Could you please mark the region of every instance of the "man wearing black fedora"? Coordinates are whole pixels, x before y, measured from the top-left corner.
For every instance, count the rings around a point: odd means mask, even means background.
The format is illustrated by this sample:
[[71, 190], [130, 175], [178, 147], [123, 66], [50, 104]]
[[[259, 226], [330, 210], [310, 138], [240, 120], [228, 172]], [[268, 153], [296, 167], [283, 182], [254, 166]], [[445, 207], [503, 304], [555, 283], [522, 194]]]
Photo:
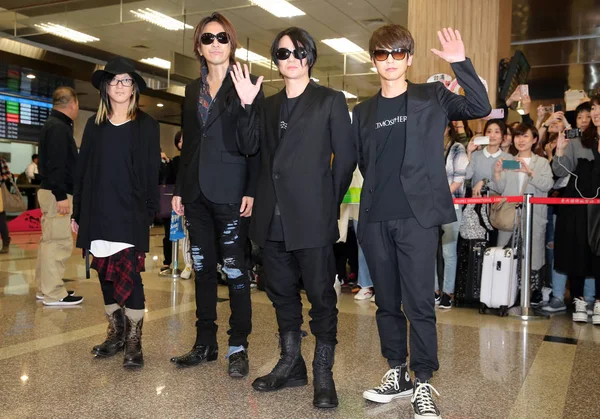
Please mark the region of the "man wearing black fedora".
[[107, 337], [102, 344], [94, 346], [92, 353], [98, 357], [110, 357], [125, 348], [123, 366], [127, 368], [140, 367], [144, 364], [141, 341], [145, 302], [141, 273], [145, 268], [145, 253], [149, 251], [149, 229], [158, 208], [158, 178], [160, 159], [160, 132], [158, 123], [150, 116], [139, 109], [140, 92], [147, 86], [144, 80], [136, 71], [132, 62], [122, 57], [116, 57], [108, 62], [104, 70], [98, 70], [92, 76], [91, 82], [100, 92], [100, 103], [97, 113], [88, 119], [84, 132], [76, 171], [74, 192], [73, 231], [78, 233], [77, 248], [89, 249], [94, 258], [91, 267], [97, 271], [102, 291], [106, 316], [109, 323]]

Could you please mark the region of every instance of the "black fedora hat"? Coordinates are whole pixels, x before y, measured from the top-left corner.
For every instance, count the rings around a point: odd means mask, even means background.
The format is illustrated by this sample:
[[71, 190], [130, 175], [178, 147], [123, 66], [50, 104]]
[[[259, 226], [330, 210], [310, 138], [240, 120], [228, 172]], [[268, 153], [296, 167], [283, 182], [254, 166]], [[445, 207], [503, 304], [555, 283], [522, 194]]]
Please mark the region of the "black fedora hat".
[[91, 77], [91, 82], [96, 89], [99, 89], [103, 77], [107, 74], [114, 76], [115, 75], [127, 73], [131, 75], [137, 85], [138, 85], [140, 92], [146, 88], [146, 84], [143, 78], [138, 74], [132, 61], [121, 56], [117, 56], [109, 60], [103, 70], [96, 70]]

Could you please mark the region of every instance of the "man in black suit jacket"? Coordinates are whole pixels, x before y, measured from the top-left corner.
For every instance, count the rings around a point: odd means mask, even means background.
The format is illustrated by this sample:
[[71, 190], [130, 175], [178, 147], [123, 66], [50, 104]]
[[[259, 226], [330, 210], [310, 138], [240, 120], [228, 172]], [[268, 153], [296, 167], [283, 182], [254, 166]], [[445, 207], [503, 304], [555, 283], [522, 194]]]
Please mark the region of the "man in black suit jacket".
[[[441, 416], [433, 400], [430, 379], [438, 368], [436, 322], [433, 288], [439, 225], [456, 221], [454, 208], [445, 169], [443, 134], [448, 121], [480, 118], [489, 114], [491, 110], [486, 91], [469, 60], [465, 58], [464, 46], [458, 32], [447, 28], [438, 33], [444, 51], [431, 50], [437, 55], [451, 63], [466, 96], [454, 95], [440, 83], [418, 85], [406, 81], [406, 70], [412, 64], [414, 41], [409, 31], [398, 25], [387, 25], [373, 32], [369, 46], [372, 60], [379, 73], [382, 87], [378, 94], [353, 109], [353, 126], [358, 139], [359, 167], [365, 179], [362, 191], [358, 233], [373, 280], [378, 310], [376, 315], [383, 355], [388, 361], [390, 369], [384, 377], [383, 384], [362, 394], [365, 398], [376, 402], [387, 403], [395, 398], [412, 395], [415, 418], [437, 418]], [[410, 322], [411, 367], [417, 378], [413, 387], [407, 364], [407, 317]]]
[[[285, 89], [248, 110], [247, 119], [240, 119], [240, 151], [251, 155], [260, 149], [261, 162], [254, 214], [251, 226], [251, 236], [262, 248], [267, 292], [276, 310], [281, 342], [281, 358], [271, 373], [254, 381], [253, 386], [258, 391], [273, 391], [282, 388], [307, 384], [306, 366], [300, 352], [302, 305], [299, 290], [299, 278], [301, 274], [311, 308], [310, 328], [317, 339], [314, 366], [314, 405], [318, 407], [335, 407], [338, 403], [332, 372], [337, 329], [336, 294], [333, 287], [335, 272], [333, 245], [339, 236], [336, 220], [339, 206], [350, 183], [356, 163], [356, 151], [347, 106], [343, 94], [310, 81], [310, 73], [317, 57], [315, 42], [305, 30], [291, 27], [281, 32], [272, 44], [271, 55], [285, 81]], [[258, 88], [238, 66], [234, 71], [234, 81], [243, 105], [251, 104]]]
[[187, 86], [183, 112], [183, 130], [185, 139], [182, 150], [180, 167], [173, 198], [173, 209], [180, 215], [185, 214], [190, 237], [193, 268], [195, 272], [196, 318], [197, 335], [195, 343], [190, 353], [170, 359], [179, 366], [191, 366], [216, 359], [218, 355], [216, 313], [217, 293], [217, 240], [223, 260], [223, 272], [227, 273], [231, 310], [229, 337], [229, 376], [242, 377], [249, 373], [248, 353], [248, 336], [251, 331], [251, 312], [250, 285], [245, 264], [245, 246], [247, 238], [248, 220], [252, 212], [259, 161], [259, 155], [249, 158], [237, 150], [237, 117], [244, 112], [228, 71], [233, 62], [237, 45], [235, 30], [229, 21], [221, 14], [215, 13], [199, 22], [194, 36], [196, 53], [201, 63], [201, 77]]

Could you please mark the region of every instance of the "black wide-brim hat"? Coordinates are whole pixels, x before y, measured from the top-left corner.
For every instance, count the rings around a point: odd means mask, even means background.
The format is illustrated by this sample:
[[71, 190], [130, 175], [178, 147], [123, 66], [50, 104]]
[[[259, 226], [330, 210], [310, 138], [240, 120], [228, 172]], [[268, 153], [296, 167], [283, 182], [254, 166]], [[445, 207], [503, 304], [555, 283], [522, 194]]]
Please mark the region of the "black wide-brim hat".
[[121, 56], [117, 56], [109, 60], [103, 70], [96, 70], [91, 77], [91, 82], [96, 89], [100, 89], [100, 84], [104, 76], [108, 74], [113, 76], [115, 75], [127, 73], [131, 75], [135, 82], [138, 86], [140, 91], [143, 91], [146, 87], [146, 83], [140, 74], [138, 74], [132, 61]]

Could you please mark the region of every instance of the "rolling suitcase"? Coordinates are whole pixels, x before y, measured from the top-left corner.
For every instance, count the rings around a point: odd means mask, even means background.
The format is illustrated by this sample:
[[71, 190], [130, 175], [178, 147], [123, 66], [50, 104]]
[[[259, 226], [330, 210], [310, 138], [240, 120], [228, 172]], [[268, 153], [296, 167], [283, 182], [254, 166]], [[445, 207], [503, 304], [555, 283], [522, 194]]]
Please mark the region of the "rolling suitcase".
[[458, 255], [457, 278], [454, 297], [457, 305], [470, 305], [478, 303], [480, 298], [481, 277], [482, 271], [484, 253], [489, 244], [487, 240], [467, 239], [460, 238], [458, 245]]
[[515, 224], [512, 235], [510, 247], [491, 247], [487, 249], [484, 254], [481, 282], [480, 301], [480, 313], [484, 314], [487, 308], [500, 309], [499, 315], [503, 317], [508, 315], [508, 309], [516, 304], [518, 289], [518, 283], [517, 268], [518, 264], [516, 246], [518, 229], [516, 224], [521, 210], [517, 209], [515, 216]]

